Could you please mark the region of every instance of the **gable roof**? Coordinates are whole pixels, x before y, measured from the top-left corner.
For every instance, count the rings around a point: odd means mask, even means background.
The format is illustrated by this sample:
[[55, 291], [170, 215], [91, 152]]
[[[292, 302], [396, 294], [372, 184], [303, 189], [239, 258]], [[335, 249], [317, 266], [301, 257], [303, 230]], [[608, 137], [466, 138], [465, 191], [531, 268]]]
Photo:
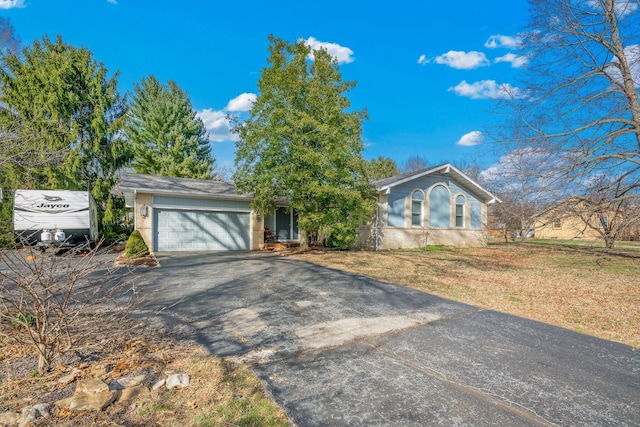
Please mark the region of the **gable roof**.
[[203, 180], [184, 178], [167, 177], [143, 174], [125, 173], [120, 177], [118, 188], [124, 193], [126, 204], [132, 207], [135, 192], [140, 192], [166, 195], [198, 197], [208, 197], [215, 196], [222, 199], [251, 199], [251, 195], [240, 195], [236, 193], [234, 184], [222, 181]]
[[501, 202], [501, 200], [480, 185], [450, 163], [446, 163], [441, 165], [436, 166], [379, 180], [372, 182], [378, 192], [388, 191], [395, 186], [432, 174], [447, 174], [451, 176], [459, 182], [467, 187], [476, 194], [483, 198], [485, 202], [490, 203]]

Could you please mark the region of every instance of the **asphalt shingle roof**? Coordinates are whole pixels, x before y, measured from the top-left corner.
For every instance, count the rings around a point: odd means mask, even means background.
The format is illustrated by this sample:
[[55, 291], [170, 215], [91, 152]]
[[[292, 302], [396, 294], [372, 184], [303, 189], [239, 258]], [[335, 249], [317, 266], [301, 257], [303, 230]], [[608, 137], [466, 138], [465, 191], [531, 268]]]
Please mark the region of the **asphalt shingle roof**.
[[124, 191], [129, 190], [156, 192], [187, 193], [193, 195], [209, 195], [213, 194], [234, 196], [238, 196], [232, 183], [222, 181], [202, 180], [183, 178], [179, 178], [140, 174], [124, 173], [120, 179], [119, 188]]
[[423, 173], [428, 170], [436, 169], [440, 168], [446, 164], [440, 165], [426, 168], [416, 171], [406, 173], [375, 181], [372, 182], [373, 185], [377, 187], [383, 187], [393, 183], [404, 179], [409, 178], [415, 175], [419, 175]]

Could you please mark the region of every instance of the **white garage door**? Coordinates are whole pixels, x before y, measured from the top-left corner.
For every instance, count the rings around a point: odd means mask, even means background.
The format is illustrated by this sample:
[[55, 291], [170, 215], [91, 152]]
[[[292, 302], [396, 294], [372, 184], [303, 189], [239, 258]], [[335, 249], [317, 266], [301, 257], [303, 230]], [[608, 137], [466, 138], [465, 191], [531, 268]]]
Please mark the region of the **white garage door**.
[[181, 251], [204, 250], [250, 250], [250, 222], [249, 213], [174, 210], [166, 209], [155, 209], [156, 239], [156, 251]]

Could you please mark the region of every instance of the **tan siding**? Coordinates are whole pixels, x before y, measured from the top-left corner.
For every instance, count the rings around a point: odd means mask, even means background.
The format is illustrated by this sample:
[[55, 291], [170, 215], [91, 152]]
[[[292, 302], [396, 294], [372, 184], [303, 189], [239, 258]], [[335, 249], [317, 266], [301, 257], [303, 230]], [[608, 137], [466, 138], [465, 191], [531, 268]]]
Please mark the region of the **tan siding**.
[[259, 250], [264, 243], [264, 218], [261, 216], [255, 214], [255, 212], [251, 212], [250, 218], [251, 228], [251, 246], [250, 246], [252, 250]]
[[576, 217], [566, 217], [561, 220], [561, 228], [554, 228], [552, 219], [537, 221], [535, 225], [535, 237], [539, 239], [561, 239], [565, 240], [576, 239], [595, 240], [600, 238], [600, 233], [592, 228], [585, 225], [583, 221]]
[[[144, 193], [136, 193], [134, 204], [135, 229], [139, 231], [148, 247], [152, 252], [154, 247], [152, 227], [153, 221], [152, 194]], [[145, 218], [141, 214], [141, 209], [143, 205], [147, 205], [147, 214]]]

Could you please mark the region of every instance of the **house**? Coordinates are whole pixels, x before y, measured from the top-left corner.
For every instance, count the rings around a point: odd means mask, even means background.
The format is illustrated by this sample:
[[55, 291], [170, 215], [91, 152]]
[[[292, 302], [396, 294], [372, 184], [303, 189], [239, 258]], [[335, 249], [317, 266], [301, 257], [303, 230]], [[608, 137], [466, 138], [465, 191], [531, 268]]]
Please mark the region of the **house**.
[[373, 182], [376, 188], [378, 205], [375, 219], [369, 224], [360, 228], [358, 243], [361, 247], [368, 249], [387, 249], [423, 247], [428, 244], [437, 244], [467, 247], [485, 246], [487, 238], [486, 220], [487, 214], [487, 204], [501, 201], [448, 162], [442, 165]]
[[[140, 232], [151, 251], [246, 250], [257, 250], [265, 243], [265, 235], [277, 235], [280, 242], [297, 242], [299, 238], [296, 212], [288, 210], [284, 201], [273, 213], [264, 217], [256, 214], [251, 207], [252, 195], [236, 193], [233, 183], [126, 173], [120, 179], [119, 188], [124, 193], [126, 205], [134, 209], [134, 228]], [[440, 166], [375, 182], [378, 195], [377, 220], [359, 229], [358, 246], [369, 249], [384, 249], [418, 247], [428, 244], [442, 244], [460, 246], [477, 246], [486, 244], [486, 204], [498, 200], [451, 164]]]
[[225, 182], [156, 176], [126, 173], [120, 178], [119, 189], [124, 193], [126, 205], [134, 209], [134, 228], [140, 232], [151, 251], [252, 250], [257, 250], [264, 241], [264, 225], [276, 233], [281, 241], [298, 241], [297, 217], [286, 210], [284, 204], [276, 209], [273, 214], [263, 218], [255, 214], [250, 206], [252, 199], [250, 195], [236, 194], [233, 184]]
[[[602, 213], [596, 212], [588, 208], [586, 200], [577, 196], [573, 196], [566, 200], [551, 207], [536, 215], [534, 224], [535, 238], [540, 239], [553, 239], [570, 240], [574, 239], [585, 240], [596, 240], [602, 238], [604, 229], [608, 226], [609, 216], [606, 212]], [[611, 216], [615, 217], [615, 213], [611, 211]]]

